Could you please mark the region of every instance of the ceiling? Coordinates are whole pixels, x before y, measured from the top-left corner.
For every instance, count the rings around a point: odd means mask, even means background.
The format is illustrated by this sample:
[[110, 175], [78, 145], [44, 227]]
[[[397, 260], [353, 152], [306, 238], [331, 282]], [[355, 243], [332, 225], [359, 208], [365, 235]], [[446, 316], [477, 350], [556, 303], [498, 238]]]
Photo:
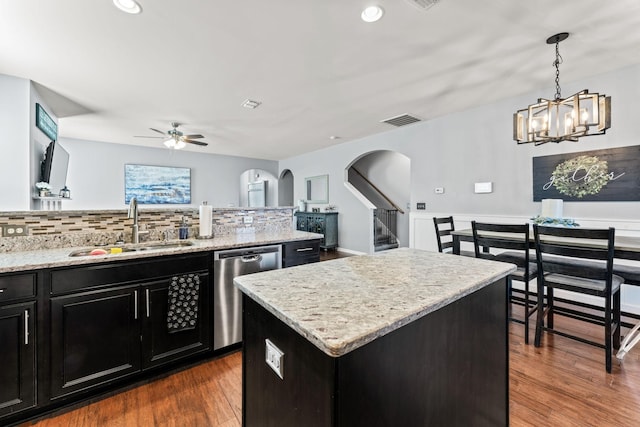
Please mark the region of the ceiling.
[[[139, 0], [144, 12], [132, 16], [119, 11], [110, 0], [0, 0], [0, 73], [34, 80], [59, 121], [59, 136], [94, 141], [160, 147], [163, 140], [133, 137], [155, 135], [149, 128], [168, 130], [172, 121], [183, 122], [183, 132], [205, 134], [208, 147], [187, 146], [192, 151], [278, 160], [393, 129], [380, 120], [407, 113], [426, 120], [531, 91], [545, 90], [544, 96], [553, 96], [554, 48], [544, 42], [549, 36], [566, 30], [572, 36], [561, 44], [561, 84], [640, 62], [640, 3], [636, 0], [597, 1], [593, 0], [531, 0], [527, 2], [508, 0], [442, 0], [427, 10], [418, 9], [410, 0], [377, 0], [386, 13], [378, 23], [363, 23], [359, 13], [372, 1], [358, 0]], [[247, 98], [263, 103], [254, 110], [240, 106]]]

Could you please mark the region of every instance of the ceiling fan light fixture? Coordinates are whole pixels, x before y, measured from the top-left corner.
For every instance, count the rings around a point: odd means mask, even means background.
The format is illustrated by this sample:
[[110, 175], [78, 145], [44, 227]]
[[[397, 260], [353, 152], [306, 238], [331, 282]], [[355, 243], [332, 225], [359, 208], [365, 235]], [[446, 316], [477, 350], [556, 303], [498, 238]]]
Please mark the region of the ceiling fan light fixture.
[[141, 13], [142, 9], [140, 5], [134, 0], [113, 0], [114, 5], [123, 12], [131, 14], [137, 14]]
[[372, 23], [370, 22], [375, 22], [382, 18], [384, 12], [383, 8], [377, 5], [367, 6], [362, 12], [361, 15], [361, 19], [365, 22]]

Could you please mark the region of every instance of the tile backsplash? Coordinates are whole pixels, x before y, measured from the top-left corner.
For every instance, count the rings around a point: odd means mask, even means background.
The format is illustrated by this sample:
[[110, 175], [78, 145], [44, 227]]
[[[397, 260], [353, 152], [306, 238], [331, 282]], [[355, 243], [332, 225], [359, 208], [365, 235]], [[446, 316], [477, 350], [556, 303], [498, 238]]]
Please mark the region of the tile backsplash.
[[[0, 237], [0, 252], [107, 244], [112, 244], [122, 239], [126, 242], [131, 242], [131, 227], [133, 220], [127, 218], [127, 210], [73, 211], [42, 211], [0, 212], [0, 225], [27, 226], [28, 236]], [[245, 232], [267, 233], [291, 230], [293, 226], [293, 207], [279, 208], [214, 208], [212, 223], [214, 236], [219, 236]], [[184, 217], [189, 225], [189, 238], [198, 237], [199, 225], [199, 212], [197, 208], [184, 209], [139, 209], [139, 225], [141, 231], [147, 230], [149, 233], [141, 235], [141, 241], [148, 241], [178, 238], [178, 228]], [[245, 217], [251, 217], [252, 221], [245, 223]]]

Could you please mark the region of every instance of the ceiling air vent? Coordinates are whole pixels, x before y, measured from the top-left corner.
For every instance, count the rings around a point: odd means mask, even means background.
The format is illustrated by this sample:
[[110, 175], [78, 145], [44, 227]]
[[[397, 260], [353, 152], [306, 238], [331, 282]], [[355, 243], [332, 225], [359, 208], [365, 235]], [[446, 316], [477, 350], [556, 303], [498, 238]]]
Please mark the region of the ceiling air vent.
[[407, 114], [403, 114], [398, 116], [386, 119], [381, 121], [381, 123], [386, 123], [398, 127], [403, 126], [417, 122], [422, 120], [418, 118]]
[[407, 2], [418, 8], [422, 10], [426, 10], [433, 6], [440, 1], [438, 0], [407, 0]]

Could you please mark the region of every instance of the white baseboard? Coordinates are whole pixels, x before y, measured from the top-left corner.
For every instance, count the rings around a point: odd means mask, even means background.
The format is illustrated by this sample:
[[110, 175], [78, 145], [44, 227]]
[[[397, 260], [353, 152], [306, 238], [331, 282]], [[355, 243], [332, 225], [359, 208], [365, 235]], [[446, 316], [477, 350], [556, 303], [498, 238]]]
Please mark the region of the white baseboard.
[[352, 255], [364, 255], [367, 253], [363, 252], [357, 251], [344, 248], [340, 247], [338, 247], [335, 249], [339, 252], [346, 253]]

